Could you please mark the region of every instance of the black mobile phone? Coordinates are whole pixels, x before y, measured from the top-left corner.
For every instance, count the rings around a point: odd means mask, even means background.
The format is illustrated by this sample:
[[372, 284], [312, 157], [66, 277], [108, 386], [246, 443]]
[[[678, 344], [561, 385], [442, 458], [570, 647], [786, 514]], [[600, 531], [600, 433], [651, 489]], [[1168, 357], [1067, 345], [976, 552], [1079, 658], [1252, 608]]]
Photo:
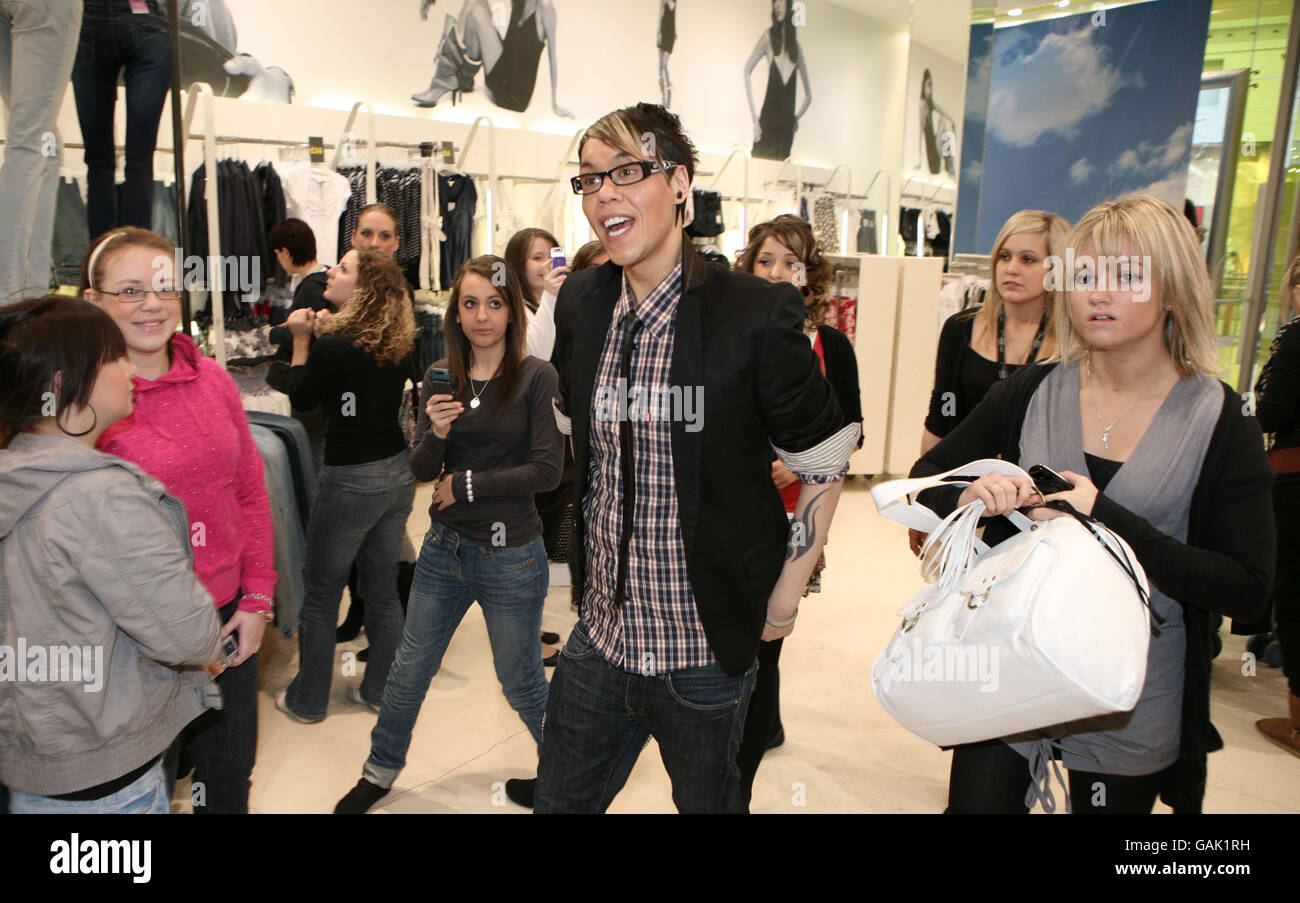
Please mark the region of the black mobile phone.
[[1038, 464], [1029, 468], [1028, 473], [1039, 493], [1044, 496], [1069, 491], [1075, 487], [1059, 474], [1044, 465]]
[[450, 370], [442, 368], [431, 368], [428, 373], [428, 378], [431, 382], [431, 387], [430, 396], [443, 394], [448, 395], [454, 395], [451, 380]]

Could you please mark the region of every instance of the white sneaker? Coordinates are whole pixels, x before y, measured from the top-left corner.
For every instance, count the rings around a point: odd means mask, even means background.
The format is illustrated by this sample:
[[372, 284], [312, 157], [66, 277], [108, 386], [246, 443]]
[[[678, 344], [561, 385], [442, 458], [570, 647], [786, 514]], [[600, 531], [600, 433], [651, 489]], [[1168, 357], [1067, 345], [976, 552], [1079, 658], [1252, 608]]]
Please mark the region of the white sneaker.
[[347, 695], [350, 700], [358, 704], [366, 707], [377, 713], [380, 711], [380, 706], [366, 701], [362, 695], [360, 685], [353, 685], [348, 688]]

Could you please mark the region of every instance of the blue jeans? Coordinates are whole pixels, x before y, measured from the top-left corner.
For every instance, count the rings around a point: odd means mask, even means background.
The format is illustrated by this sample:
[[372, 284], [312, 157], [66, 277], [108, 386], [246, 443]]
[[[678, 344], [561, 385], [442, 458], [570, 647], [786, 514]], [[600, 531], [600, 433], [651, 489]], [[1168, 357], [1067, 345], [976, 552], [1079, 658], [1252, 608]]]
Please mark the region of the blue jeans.
[[415, 494], [415, 482], [410, 470], [409, 452], [404, 450], [389, 458], [362, 465], [324, 466], [311, 512], [307, 544], [306, 593], [299, 621], [300, 671], [288, 688], [286, 703], [293, 712], [311, 721], [325, 718], [331, 687], [339, 603], [354, 559], [358, 564], [360, 593], [366, 600], [364, 623], [371, 649], [361, 689], [362, 697], [371, 702], [380, 700], [402, 631], [403, 617], [397, 590], [397, 568], [399, 552]]
[[[434, 521], [419, 553], [408, 605], [405, 629], [384, 693], [380, 716], [372, 734], [371, 753], [362, 772], [366, 780], [390, 788], [404, 765], [414, 725], [430, 685], [454, 633], [473, 601], [478, 601], [486, 621], [496, 674], [510, 703], [539, 745], [548, 692], [538, 637], [550, 573], [541, 537], [523, 545], [498, 547], [473, 543]], [[371, 598], [366, 595], [367, 615]]]
[[[92, 239], [121, 224], [153, 229], [153, 164], [160, 119], [171, 82], [172, 50], [168, 21], [155, 0], [149, 0], [149, 15], [133, 14], [127, 0], [86, 0], [80, 40], [72, 76], [76, 107], [85, 146], [89, 232]], [[122, 70], [126, 93], [125, 178], [120, 211], [116, 199], [114, 121], [118, 78]]]
[[681, 813], [732, 813], [744, 811], [740, 796], [740, 772], [737, 761], [747, 709], [755, 681], [756, 663], [741, 677], [730, 677], [717, 666], [683, 669], [652, 677], [624, 671], [609, 664], [589, 642], [586, 624], [578, 622], [563, 648], [551, 684], [535, 796], [534, 813], [603, 813], [622, 788], [649, 737], [655, 737], [672, 784], [673, 803]]
[[161, 760], [133, 783], [115, 793], [97, 800], [69, 801], [35, 795], [14, 789], [10, 790], [10, 814], [170, 814], [170, 801], [167, 791], [163, 765]]

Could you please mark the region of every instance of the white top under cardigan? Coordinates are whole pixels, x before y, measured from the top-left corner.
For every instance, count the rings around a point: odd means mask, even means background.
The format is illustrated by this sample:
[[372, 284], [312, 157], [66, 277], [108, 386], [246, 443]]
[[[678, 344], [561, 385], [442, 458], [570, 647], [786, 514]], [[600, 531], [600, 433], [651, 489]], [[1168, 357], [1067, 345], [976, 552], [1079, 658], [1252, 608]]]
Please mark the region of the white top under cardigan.
[[554, 320], [556, 296], [549, 291], [545, 291], [540, 298], [536, 312], [526, 310], [526, 353], [545, 361], [550, 361], [552, 355], [556, 333]]

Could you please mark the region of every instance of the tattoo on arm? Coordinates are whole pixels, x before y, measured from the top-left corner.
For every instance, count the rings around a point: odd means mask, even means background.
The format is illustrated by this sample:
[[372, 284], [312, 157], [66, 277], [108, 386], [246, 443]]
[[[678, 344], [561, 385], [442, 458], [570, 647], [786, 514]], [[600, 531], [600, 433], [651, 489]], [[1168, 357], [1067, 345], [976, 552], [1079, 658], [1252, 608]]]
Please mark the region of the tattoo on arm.
[[785, 559], [787, 562], [797, 560], [805, 555], [816, 544], [816, 530], [815, 515], [820, 506], [822, 496], [829, 491], [828, 487], [823, 488], [810, 498], [802, 517], [797, 517], [791, 524]]

